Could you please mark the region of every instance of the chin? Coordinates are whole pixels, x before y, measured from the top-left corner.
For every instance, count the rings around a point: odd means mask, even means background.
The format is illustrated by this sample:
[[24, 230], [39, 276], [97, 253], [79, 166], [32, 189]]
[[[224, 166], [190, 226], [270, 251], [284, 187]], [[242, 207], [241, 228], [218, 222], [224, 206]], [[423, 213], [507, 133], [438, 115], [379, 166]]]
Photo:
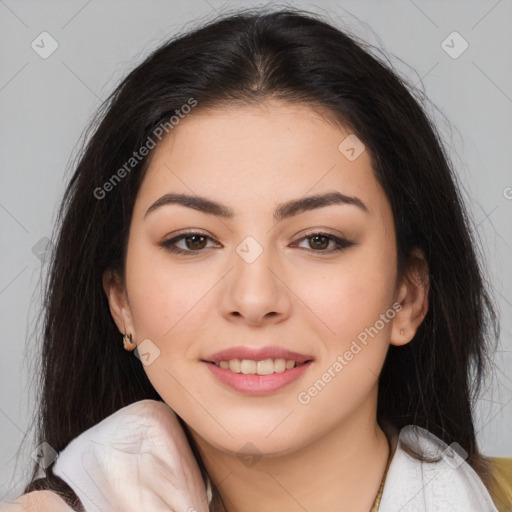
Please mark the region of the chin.
[[[285, 415], [281, 415], [278, 421], [261, 421], [261, 410], [259, 416], [259, 421], [249, 421], [247, 416], [237, 424], [237, 428], [230, 427], [226, 424], [229, 434], [213, 420], [193, 424], [187, 423], [189, 429], [193, 432], [193, 436], [201, 444], [206, 443], [221, 452], [239, 457], [245, 454], [257, 456], [266, 456], [273, 457], [287, 455], [300, 449], [308, 443], [308, 438], [314, 438], [314, 434], [311, 430], [311, 424], [297, 425], [279, 424]], [[308, 436], [304, 436], [307, 431]]]

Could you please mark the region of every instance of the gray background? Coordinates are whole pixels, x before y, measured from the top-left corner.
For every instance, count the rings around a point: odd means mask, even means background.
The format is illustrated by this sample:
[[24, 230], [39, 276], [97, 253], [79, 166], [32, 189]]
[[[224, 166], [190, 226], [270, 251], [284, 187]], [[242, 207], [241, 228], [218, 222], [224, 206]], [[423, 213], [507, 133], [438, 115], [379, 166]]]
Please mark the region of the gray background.
[[[47, 268], [40, 252], [51, 235], [55, 212], [70, 174], [72, 155], [76, 154], [77, 142], [95, 110], [117, 82], [163, 40], [180, 30], [236, 7], [263, 5], [255, 2], [219, 2], [215, 0], [148, 1], [65, 1], [55, 2], [0, 0], [0, 38], [1, 56], [0, 81], [1, 182], [0, 195], [0, 312], [1, 316], [0, 401], [0, 501], [17, 496], [33, 450], [30, 427], [34, 406], [33, 391], [30, 387], [35, 349], [32, 330], [39, 306], [41, 273]], [[427, 108], [436, 119], [462, 181], [488, 264], [488, 271], [501, 311], [501, 343], [483, 398], [478, 403], [477, 427], [479, 440], [485, 455], [512, 456], [512, 385], [509, 377], [512, 366], [512, 291], [511, 252], [512, 174], [510, 170], [512, 122], [512, 76], [510, 55], [512, 46], [512, 1], [467, 1], [366, 1], [293, 2], [289, 4], [329, 15], [332, 21], [387, 51], [395, 68], [424, 90], [436, 108]], [[30, 45], [45, 30], [59, 43], [56, 51], [44, 60]], [[469, 43], [468, 49], [457, 58], [450, 57], [441, 44], [455, 30]], [[454, 39], [452, 52], [462, 49], [462, 41]], [[20, 449], [26, 431], [30, 435]]]

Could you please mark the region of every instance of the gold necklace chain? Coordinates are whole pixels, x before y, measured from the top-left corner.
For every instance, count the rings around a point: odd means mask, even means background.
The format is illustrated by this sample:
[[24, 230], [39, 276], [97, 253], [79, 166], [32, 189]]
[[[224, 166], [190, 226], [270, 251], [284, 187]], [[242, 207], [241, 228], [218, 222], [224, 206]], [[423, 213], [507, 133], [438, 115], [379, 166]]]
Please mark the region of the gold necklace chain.
[[389, 449], [389, 453], [386, 467], [380, 485], [379, 489], [376, 496], [373, 504], [369, 512], [378, 512], [379, 507], [383, 492], [386, 478], [388, 471], [392, 458], [392, 449], [391, 442], [387, 434], [385, 433], [388, 444]]

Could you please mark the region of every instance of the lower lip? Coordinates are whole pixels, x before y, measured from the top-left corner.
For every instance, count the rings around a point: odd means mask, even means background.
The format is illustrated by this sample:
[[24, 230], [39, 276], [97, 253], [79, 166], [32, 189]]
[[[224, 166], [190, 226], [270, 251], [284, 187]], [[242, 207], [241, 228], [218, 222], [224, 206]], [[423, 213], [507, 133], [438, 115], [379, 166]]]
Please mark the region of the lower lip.
[[251, 395], [266, 395], [277, 391], [289, 385], [301, 377], [307, 370], [311, 364], [311, 361], [294, 368], [286, 370], [280, 373], [275, 373], [263, 376], [252, 374], [235, 373], [227, 369], [221, 368], [212, 363], [205, 363], [216, 378], [222, 383], [239, 392]]

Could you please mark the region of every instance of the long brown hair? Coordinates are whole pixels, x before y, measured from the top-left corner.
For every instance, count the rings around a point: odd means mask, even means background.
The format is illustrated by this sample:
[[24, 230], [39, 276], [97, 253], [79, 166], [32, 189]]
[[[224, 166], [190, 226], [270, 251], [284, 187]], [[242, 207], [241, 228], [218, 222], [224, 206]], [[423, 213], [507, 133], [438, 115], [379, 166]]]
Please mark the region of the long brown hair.
[[[193, 97], [198, 109], [221, 105], [226, 102], [257, 103], [271, 97], [324, 109], [363, 141], [371, 156], [374, 172], [392, 206], [397, 236], [398, 270], [402, 274], [411, 251], [417, 246], [425, 253], [429, 268], [429, 311], [412, 342], [401, 347], [390, 347], [379, 381], [378, 418], [400, 428], [411, 423], [425, 428], [449, 444], [456, 441], [468, 454], [468, 462], [484, 477], [484, 460], [477, 447], [472, 409], [479, 392], [488, 355], [498, 335], [495, 309], [478, 255], [478, 247], [452, 165], [438, 133], [414, 93], [418, 91], [371, 51], [371, 47], [314, 15], [300, 10], [245, 10], [213, 21], [160, 46], [125, 78], [101, 108], [69, 184], [59, 212], [55, 248], [45, 289], [44, 320], [39, 378], [39, 408], [37, 412], [37, 443], [44, 441], [60, 452], [73, 438], [122, 407], [145, 398], [161, 400], [148, 379], [139, 360], [123, 351], [121, 336], [111, 316], [101, 280], [106, 268], [123, 274], [128, 230], [135, 199], [146, 169], [146, 156], [101, 199], [93, 192], [107, 182], [145, 142], [159, 124], [167, 120]], [[49, 466], [45, 480], [47, 488], [59, 488]], [[222, 510], [219, 493], [215, 490], [211, 510]], [[200, 468], [205, 469], [196, 451]], [[39, 467], [34, 464], [33, 479]]]

